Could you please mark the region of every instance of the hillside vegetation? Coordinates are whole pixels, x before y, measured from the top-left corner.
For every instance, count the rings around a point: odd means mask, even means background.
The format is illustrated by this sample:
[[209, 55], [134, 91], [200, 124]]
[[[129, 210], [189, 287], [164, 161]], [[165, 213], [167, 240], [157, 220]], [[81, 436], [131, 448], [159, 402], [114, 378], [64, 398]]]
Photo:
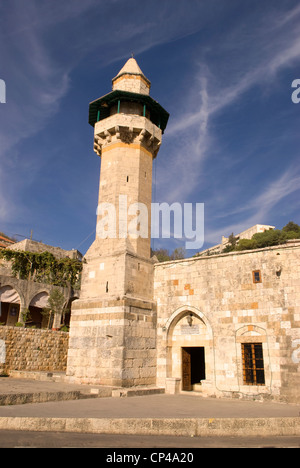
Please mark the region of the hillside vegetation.
[[300, 239], [300, 226], [291, 221], [285, 226], [281, 230], [277, 229], [268, 230], [262, 233], [257, 233], [253, 235], [251, 239], [239, 239], [235, 237], [233, 233], [229, 236], [229, 243], [223, 251], [225, 253], [234, 251], [238, 251], [249, 250], [272, 246], [278, 245], [286, 243], [289, 239]]

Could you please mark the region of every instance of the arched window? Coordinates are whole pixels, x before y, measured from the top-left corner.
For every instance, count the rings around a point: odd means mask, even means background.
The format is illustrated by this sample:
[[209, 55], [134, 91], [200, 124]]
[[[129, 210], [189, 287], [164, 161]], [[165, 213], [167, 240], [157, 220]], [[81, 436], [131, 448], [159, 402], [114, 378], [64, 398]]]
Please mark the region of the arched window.
[[39, 293], [33, 297], [30, 303], [30, 306], [39, 308], [43, 308], [41, 309], [48, 307], [48, 302], [49, 294], [46, 292], [41, 292]]
[[30, 303], [29, 308], [29, 316], [26, 322], [27, 325], [39, 328], [43, 327], [47, 327], [48, 323], [48, 317], [44, 313], [44, 309], [48, 308], [48, 302], [49, 294], [45, 291], [37, 294], [33, 297]]
[[14, 289], [10, 286], [5, 286], [0, 288], [0, 298], [1, 302], [11, 303], [20, 304], [20, 297], [16, 290]]
[[17, 322], [19, 318], [20, 304], [20, 296], [14, 288], [10, 286], [4, 286], [0, 288], [0, 323], [7, 325], [13, 325]]

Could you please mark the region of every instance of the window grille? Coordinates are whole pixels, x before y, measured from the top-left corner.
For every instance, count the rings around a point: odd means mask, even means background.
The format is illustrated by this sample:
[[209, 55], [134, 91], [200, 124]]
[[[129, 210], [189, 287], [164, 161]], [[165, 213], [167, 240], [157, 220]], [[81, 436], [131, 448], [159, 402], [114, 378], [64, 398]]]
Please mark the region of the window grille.
[[259, 270], [257, 270], [252, 272], [253, 276], [253, 283], [260, 283], [262, 282], [261, 271]]
[[243, 373], [243, 379], [245, 385], [265, 385], [265, 377], [264, 364], [262, 343], [243, 343], [242, 346]]

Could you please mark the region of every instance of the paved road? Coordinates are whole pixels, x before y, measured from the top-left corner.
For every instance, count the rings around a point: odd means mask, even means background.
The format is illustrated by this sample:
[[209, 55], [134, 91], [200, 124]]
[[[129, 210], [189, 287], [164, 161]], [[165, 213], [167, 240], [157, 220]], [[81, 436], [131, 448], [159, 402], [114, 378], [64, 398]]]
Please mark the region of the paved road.
[[154, 449], [146, 451], [147, 453], [154, 452], [156, 448], [188, 449], [207, 448], [300, 448], [300, 437], [253, 437], [248, 438], [234, 437], [193, 437], [151, 436], [90, 434], [27, 432], [20, 431], [0, 431], [0, 448], [113, 448]]
[[[188, 392], [177, 395], [150, 395], [141, 397], [137, 396], [126, 398], [113, 398], [109, 397], [84, 400], [62, 401], [56, 401], [44, 403], [32, 403], [23, 405], [5, 406], [0, 406], [0, 417], [10, 416], [33, 417], [59, 417], [68, 418], [72, 417], [97, 418], [214, 418], [251, 418], [264, 417], [268, 418], [281, 417], [300, 417], [300, 404], [285, 404], [270, 402], [263, 402], [227, 399], [204, 398], [192, 392]], [[90, 391], [91, 387], [64, 383], [48, 382], [27, 379], [1, 378], [0, 383], [0, 395], [37, 394], [67, 392], [79, 390], [85, 392]]]
[[[263, 434], [267, 437], [274, 433], [274, 418], [278, 419], [276, 428], [282, 433], [293, 435], [298, 433], [300, 410], [300, 405], [269, 402], [260, 403], [253, 401], [205, 398], [195, 394], [186, 393], [178, 395], [154, 395], [119, 398], [106, 397], [94, 399], [37, 403], [0, 407], [0, 419], [3, 432], [0, 432], [0, 446], [26, 446], [30, 444], [34, 446], [49, 446], [83, 446], [120, 447], [121, 442], [126, 447], [178, 447], [180, 443], [182, 447], [217, 446], [221, 444], [227, 446], [278, 446], [299, 446], [299, 438], [262, 439], [257, 434]], [[8, 390], [13, 394], [32, 392], [52, 392], [67, 391], [74, 386], [37, 382], [36, 387], [32, 381], [5, 379], [0, 386], [0, 395], [6, 395]], [[152, 429], [147, 432], [166, 434], [178, 434], [179, 438], [146, 436], [112, 435], [116, 419], [125, 421], [117, 432], [128, 434], [133, 432], [132, 427], [136, 424], [136, 433], [145, 434], [145, 426]], [[228, 439], [229, 434], [238, 434], [243, 436], [245, 432], [239, 432], [245, 421], [248, 428], [248, 435], [252, 434], [257, 439]], [[217, 435], [224, 433], [227, 438], [189, 438], [188, 435], [194, 434], [210, 435], [214, 430]], [[50, 431], [62, 430], [63, 433], [58, 434], [49, 432], [49, 435], [27, 432], [31, 427], [36, 431], [43, 431], [46, 427]], [[73, 426], [82, 433], [67, 434], [64, 431], [73, 430]], [[256, 418], [264, 418], [266, 423], [263, 428], [260, 422], [255, 422]], [[195, 419], [203, 419], [203, 424], [198, 427]], [[15, 433], [8, 433], [7, 429], [16, 429]], [[100, 434], [107, 431], [108, 435], [96, 435], [97, 430]], [[219, 420], [214, 427], [214, 417]], [[248, 422], [254, 417], [253, 424]], [[171, 422], [176, 417], [176, 423]], [[22, 427], [25, 432], [19, 432]]]
[[290, 405], [268, 402], [262, 403], [250, 401], [213, 399], [209, 398], [205, 399], [198, 396], [187, 394], [179, 395], [154, 395], [143, 397], [117, 398], [108, 398], [40, 403], [0, 407], [0, 417], [23, 417], [96, 418], [259, 418], [290, 417], [299, 417], [300, 405]]

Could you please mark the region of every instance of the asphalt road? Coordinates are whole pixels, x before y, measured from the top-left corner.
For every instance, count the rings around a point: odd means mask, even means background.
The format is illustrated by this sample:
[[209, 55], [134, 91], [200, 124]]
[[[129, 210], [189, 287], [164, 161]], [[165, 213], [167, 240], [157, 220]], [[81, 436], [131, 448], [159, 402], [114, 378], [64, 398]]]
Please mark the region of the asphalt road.
[[283, 436], [279, 437], [233, 437], [188, 437], [154, 436], [118, 435], [96, 434], [53, 433], [14, 431], [0, 431], [0, 448], [112, 448], [116, 449], [116, 454], [118, 448], [123, 449], [129, 448], [138, 449], [147, 449], [147, 454], [156, 451], [148, 449], [164, 448], [180, 449], [219, 448], [300, 448], [300, 437]]

